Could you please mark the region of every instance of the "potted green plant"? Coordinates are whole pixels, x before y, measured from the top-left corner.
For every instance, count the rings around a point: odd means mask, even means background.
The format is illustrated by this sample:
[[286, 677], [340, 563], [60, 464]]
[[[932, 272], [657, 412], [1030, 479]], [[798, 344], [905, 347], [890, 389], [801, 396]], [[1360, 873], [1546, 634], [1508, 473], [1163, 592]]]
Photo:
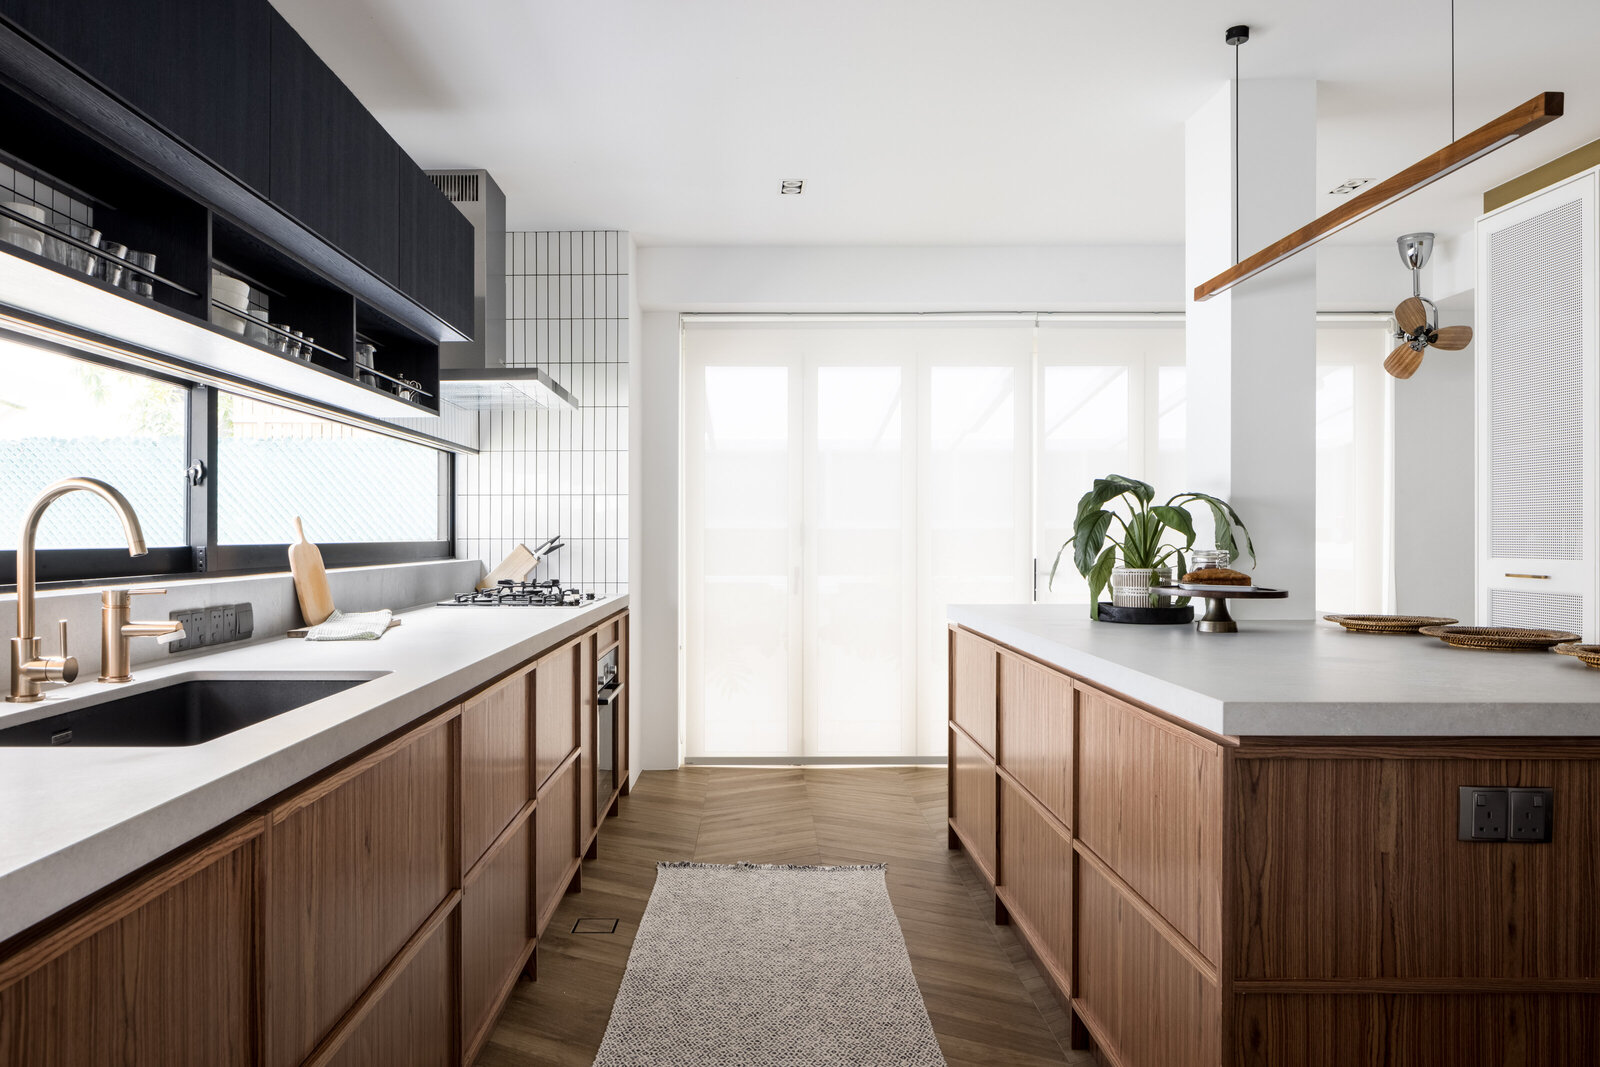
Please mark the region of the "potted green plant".
[[[1124, 606], [1152, 606], [1157, 599], [1148, 591], [1158, 572], [1173, 566], [1179, 576], [1187, 570], [1184, 553], [1193, 547], [1196, 533], [1189, 507], [1201, 502], [1210, 509], [1214, 522], [1215, 546], [1239, 557], [1236, 527], [1253, 564], [1256, 556], [1248, 531], [1232, 506], [1218, 497], [1196, 492], [1182, 492], [1157, 505], [1153, 486], [1140, 480], [1113, 474], [1096, 480], [1079, 501], [1072, 536], [1060, 548], [1051, 569], [1050, 580], [1052, 587], [1061, 559], [1070, 545], [1075, 568], [1090, 582], [1090, 618], [1099, 619], [1099, 595], [1111, 583], [1114, 603]], [[1181, 546], [1172, 535], [1182, 538]]]

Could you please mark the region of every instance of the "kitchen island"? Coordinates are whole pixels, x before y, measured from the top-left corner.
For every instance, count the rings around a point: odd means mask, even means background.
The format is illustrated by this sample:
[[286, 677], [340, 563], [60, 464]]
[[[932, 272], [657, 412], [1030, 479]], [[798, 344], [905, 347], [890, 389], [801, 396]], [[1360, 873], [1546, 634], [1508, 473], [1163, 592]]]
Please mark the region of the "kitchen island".
[[[1594, 1061], [1600, 1039], [1600, 727], [1600, 674], [1565, 656], [1467, 652], [1424, 637], [1351, 634], [1324, 622], [1244, 622], [1238, 635], [1089, 622], [1081, 606], [981, 606], [950, 609], [950, 834], [994, 889], [998, 919], [1013, 923], [1074, 1015], [1075, 1033], [1121, 1067], [1312, 1064], [1551, 1065]], [[1481, 793], [1506, 788], [1550, 788], [1550, 798], [1509, 827], [1497, 809], [1475, 809]], [[1477, 831], [1506, 839], [1461, 840]]]
[[[0, 746], [0, 1062], [39, 1064], [139, 1062], [271, 1065], [471, 1062], [564, 892], [581, 884], [581, 860], [626, 786], [626, 708], [617, 703], [609, 753], [597, 744], [597, 664], [611, 653], [627, 677], [627, 597], [612, 597], [579, 607], [469, 609], [442, 605], [408, 612], [381, 640], [319, 643], [279, 638], [141, 667], [127, 685], [81, 683], [53, 691], [42, 704], [0, 705], [0, 729], [185, 679], [339, 678], [359, 684], [203, 743], [160, 747]], [[607, 795], [596, 795], [596, 765], [608, 766]]]

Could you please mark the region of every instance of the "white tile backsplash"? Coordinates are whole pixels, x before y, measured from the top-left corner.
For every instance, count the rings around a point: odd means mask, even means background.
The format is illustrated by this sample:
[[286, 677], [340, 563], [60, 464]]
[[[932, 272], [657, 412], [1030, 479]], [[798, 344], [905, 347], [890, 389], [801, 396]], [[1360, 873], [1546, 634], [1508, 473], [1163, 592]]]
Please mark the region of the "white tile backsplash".
[[566, 547], [537, 569], [534, 578], [560, 577], [563, 583], [605, 595], [627, 591], [627, 395], [630, 288], [627, 232], [618, 231], [508, 232], [507, 239], [508, 364], [540, 367], [579, 398], [578, 412], [525, 410], [480, 413], [478, 420], [479, 455], [457, 457], [457, 554], [492, 568], [518, 543], [533, 546], [559, 532]]

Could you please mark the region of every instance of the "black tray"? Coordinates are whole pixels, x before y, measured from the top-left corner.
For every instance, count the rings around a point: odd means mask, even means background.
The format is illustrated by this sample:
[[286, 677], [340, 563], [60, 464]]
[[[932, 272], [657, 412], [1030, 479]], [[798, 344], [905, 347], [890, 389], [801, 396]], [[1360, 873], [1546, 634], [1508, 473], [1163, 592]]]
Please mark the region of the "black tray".
[[1105, 601], [1098, 604], [1098, 620], [1104, 622], [1150, 625], [1174, 625], [1191, 623], [1195, 617], [1193, 605], [1178, 607], [1120, 607]]

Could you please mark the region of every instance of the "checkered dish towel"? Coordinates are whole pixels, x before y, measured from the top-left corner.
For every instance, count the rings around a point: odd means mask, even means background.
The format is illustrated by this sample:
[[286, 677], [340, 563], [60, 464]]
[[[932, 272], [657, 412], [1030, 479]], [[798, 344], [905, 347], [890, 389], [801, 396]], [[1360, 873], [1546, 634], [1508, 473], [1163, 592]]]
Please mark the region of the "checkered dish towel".
[[343, 613], [336, 610], [323, 622], [309, 629], [305, 637], [306, 641], [329, 641], [374, 640], [380, 639], [388, 627], [393, 613], [389, 608], [377, 611], [354, 613]]

